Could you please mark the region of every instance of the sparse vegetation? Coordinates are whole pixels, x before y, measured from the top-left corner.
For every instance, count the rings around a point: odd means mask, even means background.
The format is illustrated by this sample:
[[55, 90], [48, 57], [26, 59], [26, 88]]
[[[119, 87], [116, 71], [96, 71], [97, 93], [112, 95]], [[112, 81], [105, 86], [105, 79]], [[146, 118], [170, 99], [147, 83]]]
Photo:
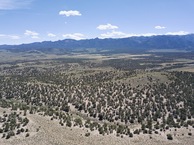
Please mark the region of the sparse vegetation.
[[[122, 138], [128, 137], [132, 138], [133, 136], [142, 134], [147, 135], [160, 135], [161, 132], [170, 131], [173, 127], [177, 132], [180, 127], [186, 128], [194, 126], [194, 102], [193, 93], [194, 87], [193, 83], [194, 78], [194, 74], [188, 72], [168, 71], [163, 68], [159, 70], [154, 70], [155, 67], [159, 67], [161, 63], [171, 63], [172, 59], [166, 59], [167, 56], [156, 58], [152, 56], [146, 56], [145, 58], [141, 56], [141, 59], [134, 60], [126, 59], [116, 59], [104, 60], [99, 63], [86, 59], [60, 59], [46, 60], [38, 62], [34, 61], [30, 67], [23, 64], [30, 62], [22, 62], [24, 67], [8, 67], [0, 69], [0, 106], [3, 108], [9, 108], [11, 113], [4, 112], [0, 119], [0, 134], [6, 139], [25, 133], [25, 138], [31, 135], [28, 126], [29, 120], [28, 115], [38, 114], [50, 117], [50, 122], [57, 120], [61, 127], [65, 127], [72, 128], [77, 126], [82, 129], [86, 128], [91, 131], [84, 134], [86, 137], [91, 136], [93, 131], [98, 131], [99, 134], [104, 135], [114, 134]], [[172, 140], [174, 135], [167, 134], [167, 139]], [[135, 129], [131, 130], [131, 125], [139, 125]], [[142, 65], [143, 62], [149, 62], [149, 64]], [[39, 127], [34, 130], [39, 133]], [[187, 135], [192, 136], [191, 131]]]
[[[6, 114], [4, 112], [3, 116], [0, 116], [0, 134], [3, 134], [2, 138], [4, 138], [5, 135], [7, 140], [8, 139], [13, 136], [18, 135], [22, 132], [24, 132], [24, 129], [20, 127], [22, 126], [20, 125], [25, 126], [28, 124], [29, 120], [25, 117], [26, 118], [20, 117], [20, 114], [15, 113], [17, 112], [12, 112], [14, 113]], [[27, 128], [26, 130], [28, 130]]]

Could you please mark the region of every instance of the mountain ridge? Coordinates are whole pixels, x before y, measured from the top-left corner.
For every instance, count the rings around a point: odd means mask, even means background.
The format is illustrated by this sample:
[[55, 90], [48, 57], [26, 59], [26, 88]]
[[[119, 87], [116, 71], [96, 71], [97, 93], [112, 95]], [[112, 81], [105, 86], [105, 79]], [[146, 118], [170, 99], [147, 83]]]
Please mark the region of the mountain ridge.
[[167, 35], [147, 36], [148, 37], [142, 36], [137, 37], [119, 38], [116, 39], [112, 38], [100, 39], [98, 38], [81, 40], [67, 39], [55, 41], [50, 41], [36, 42], [27, 44], [13, 45], [0, 45], [0, 49], [5, 49], [14, 52], [24, 52], [29, 51], [36, 50], [47, 53], [57, 52], [58, 53], [62, 52], [61, 53], [81, 50], [84, 51], [85, 49], [94, 48], [98, 50], [107, 50], [117, 52], [121, 52], [142, 51], [147, 51], [153, 49], [176, 49], [181, 50], [194, 51], [194, 34], [190, 34], [186, 35]]

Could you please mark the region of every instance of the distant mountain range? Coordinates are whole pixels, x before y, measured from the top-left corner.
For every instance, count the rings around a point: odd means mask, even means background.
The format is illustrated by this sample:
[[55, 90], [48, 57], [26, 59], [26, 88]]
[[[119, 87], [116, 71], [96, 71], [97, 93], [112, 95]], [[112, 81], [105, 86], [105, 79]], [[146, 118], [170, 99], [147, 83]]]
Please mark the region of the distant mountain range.
[[194, 51], [194, 34], [190, 34], [188, 35], [184, 35], [180, 36], [176, 35], [162, 35], [146, 37], [140, 36], [142, 37], [134, 37], [115, 39], [98, 39], [100, 38], [81, 40], [77, 40], [69, 39], [61, 40], [53, 42], [49, 41], [30, 43], [31, 44], [11, 45], [0, 45], [0, 49], [5, 49], [14, 52], [35, 52], [54, 53], [61, 54], [59, 53], [77, 52], [81, 52], [93, 50], [92, 52], [138, 52], [161, 49], [174, 49], [179, 50]]

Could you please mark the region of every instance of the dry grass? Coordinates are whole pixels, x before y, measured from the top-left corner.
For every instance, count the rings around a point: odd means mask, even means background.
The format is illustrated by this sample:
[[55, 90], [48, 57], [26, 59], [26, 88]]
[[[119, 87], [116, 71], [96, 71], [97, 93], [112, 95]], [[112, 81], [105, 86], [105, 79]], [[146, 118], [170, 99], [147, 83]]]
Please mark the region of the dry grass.
[[3, 50], [1, 51], [0, 52], [0, 62], [11, 62], [21, 60], [19, 61], [26, 60], [41, 60], [52, 59], [67, 58], [84, 59], [98, 60], [103, 61], [101, 60], [116, 59], [141, 59], [138, 57], [150, 56], [150, 54], [145, 54], [135, 55], [123, 53], [117, 54], [107, 55], [84, 53], [86, 54], [80, 53], [73, 53], [62, 55], [51, 54], [39, 53], [40, 54], [34, 53], [22, 52], [18, 53], [14, 53], [7, 51]]
[[190, 72], [194, 72], [194, 66], [187, 66], [189, 67], [185, 67], [173, 69], [170, 71], [179, 71]]

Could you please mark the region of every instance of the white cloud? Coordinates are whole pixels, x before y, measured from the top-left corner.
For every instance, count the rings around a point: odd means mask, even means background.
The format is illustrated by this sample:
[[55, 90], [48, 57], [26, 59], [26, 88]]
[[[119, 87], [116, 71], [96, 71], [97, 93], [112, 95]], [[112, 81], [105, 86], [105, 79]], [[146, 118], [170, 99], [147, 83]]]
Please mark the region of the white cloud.
[[9, 10], [22, 8], [26, 8], [27, 7], [31, 4], [33, 0], [0, 0], [0, 10]]
[[26, 30], [24, 34], [27, 36], [29, 36], [34, 39], [40, 38], [39, 37], [39, 33], [33, 31], [27, 30]]
[[72, 34], [64, 34], [63, 37], [66, 38], [78, 40], [85, 39], [85, 38], [84, 34], [78, 33], [74, 33]]
[[37, 36], [40, 35], [36, 32], [28, 30], [26, 30], [24, 34], [28, 36]]
[[16, 35], [12, 35], [0, 34], [0, 38], [8, 38], [9, 39], [16, 40], [20, 39], [20, 36]]
[[59, 15], [64, 15], [68, 17], [71, 16], [81, 16], [82, 15], [79, 11], [75, 10], [70, 10], [68, 11], [61, 11], [60, 10]]
[[155, 30], [156, 29], [162, 30], [160, 29], [166, 29], [166, 27], [162, 26], [155, 26]]
[[108, 23], [109, 24], [104, 25], [100, 25], [96, 28], [100, 30], [112, 30], [110, 29], [114, 30], [112, 29], [118, 29], [118, 26], [115, 26]]
[[151, 36], [158, 35], [154, 33], [150, 33], [138, 34], [130, 33], [126, 33], [119, 31], [115, 31], [113, 30], [112, 32], [108, 32], [103, 34], [102, 33], [100, 38], [123, 38], [137, 36]]
[[121, 38], [124, 37], [128, 37], [125, 35], [128, 35], [124, 33], [119, 31], [111, 31], [113, 32], [109, 32], [101, 34], [101, 38], [113, 38], [117, 37]]
[[52, 33], [48, 33], [47, 36], [50, 37], [56, 37], [56, 35]]
[[183, 31], [179, 31], [177, 32], [168, 32], [164, 35], [185, 35], [189, 34], [189, 32]]

